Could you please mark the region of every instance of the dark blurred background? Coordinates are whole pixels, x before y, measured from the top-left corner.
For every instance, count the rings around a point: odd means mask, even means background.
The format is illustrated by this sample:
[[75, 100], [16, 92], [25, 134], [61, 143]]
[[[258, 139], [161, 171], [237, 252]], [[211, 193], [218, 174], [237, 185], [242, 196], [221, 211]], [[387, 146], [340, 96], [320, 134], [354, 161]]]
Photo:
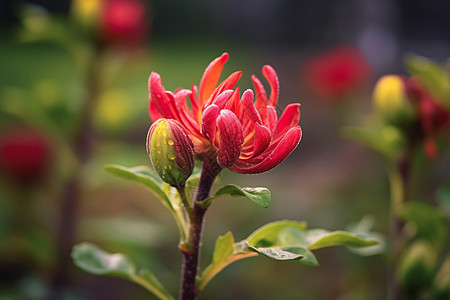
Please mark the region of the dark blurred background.
[[[271, 64], [279, 75], [281, 87], [278, 113], [290, 102], [301, 102], [303, 138], [299, 146], [281, 166], [266, 174], [246, 176], [223, 171], [220, 184], [235, 183], [241, 186], [266, 186], [272, 191], [272, 202], [267, 210], [241, 200], [224, 199], [213, 204], [208, 215], [203, 246], [203, 267], [209, 262], [215, 238], [231, 230], [238, 241], [266, 222], [281, 219], [306, 220], [311, 228], [342, 229], [368, 215], [373, 216], [376, 231], [387, 234], [389, 195], [387, 180], [379, 158], [359, 145], [342, 137], [339, 129], [345, 125], [358, 124], [370, 110], [370, 90], [375, 80], [384, 73], [403, 73], [403, 55], [411, 52], [443, 62], [450, 54], [450, 0], [401, 0], [396, 1], [342, 0], [300, 1], [296, 0], [204, 1], [135, 1], [139, 7], [111, 8], [109, 15], [96, 5], [97, 0], [11, 1], [0, 2], [1, 25], [0, 52], [0, 155], [0, 299], [44, 299], [54, 296], [63, 299], [145, 299], [148, 295], [139, 287], [118, 279], [96, 277], [76, 269], [69, 257], [71, 245], [87, 239], [112, 252], [126, 252], [137, 264], [151, 268], [172, 292], [178, 289], [181, 257], [177, 249], [178, 238], [175, 224], [154, 197], [141, 187], [112, 177], [101, 169], [104, 164], [115, 163], [127, 166], [150, 165], [144, 146], [147, 131], [151, 123], [147, 111], [147, 79], [152, 70], [159, 73], [167, 90], [198, 85], [203, 71], [210, 61], [225, 51], [231, 54], [222, 76], [241, 69], [245, 72], [238, 86], [251, 89], [251, 73], [262, 79], [261, 69], [264, 64]], [[308, 267], [291, 262], [281, 263], [258, 257], [232, 265], [216, 277], [205, 290], [199, 299], [384, 299], [386, 290], [386, 262], [384, 256], [361, 257], [342, 248], [318, 250], [319, 268]], [[113, 15], [124, 10], [131, 12], [124, 18]]]

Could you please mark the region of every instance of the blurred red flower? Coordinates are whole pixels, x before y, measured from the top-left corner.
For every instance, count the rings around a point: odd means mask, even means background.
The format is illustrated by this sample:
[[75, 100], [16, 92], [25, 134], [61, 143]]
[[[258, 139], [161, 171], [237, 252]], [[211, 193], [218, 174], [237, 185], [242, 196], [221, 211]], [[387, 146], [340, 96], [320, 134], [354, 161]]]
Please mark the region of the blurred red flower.
[[436, 144], [436, 139], [438, 135], [448, 130], [450, 126], [450, 113], [447, 109], [434, 99], [432, 95], [414, 78], [410, 78], [407, 83], [407, 91], [409, 95], [416, 104], [417, 105], [422, 132], [424, 139], [425, 154], [431, 159], [436, 158], [438, 150]]
[[358, 49], [354, 47], [344, 47], [333, 49], [319, 56], [313, 58], [308, 61], [302, 74], [309, 90], [315, 96], [328, 101], [339, 101], [364, 85], [368, 80], [372, 72], [371, 67]]
[[146, 14], [146, 6], [142, 0], [105, 0], [103, 5], [100, 26], [102, 34], [106, 40], [114, 43], [125, 44], [129, 43], [131, 44], [140, 42], [145, 39], [145, 37], [148, 31], [149, 23]]
[[0, 135], [0, 169], [4, 175], [20, 183], [30, 183], [39, 181], [49, 168], [51, 152], [49, 143], [45, 136], [35, 131], [24, 129], [17, 129], [4, 132]]

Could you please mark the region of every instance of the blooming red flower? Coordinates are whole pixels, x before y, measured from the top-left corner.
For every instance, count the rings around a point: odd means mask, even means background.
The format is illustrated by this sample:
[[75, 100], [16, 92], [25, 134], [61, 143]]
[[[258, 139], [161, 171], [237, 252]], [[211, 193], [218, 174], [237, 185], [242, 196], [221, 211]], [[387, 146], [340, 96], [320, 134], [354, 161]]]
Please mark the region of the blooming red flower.
[[344, 47], [342, 48], [334, 49], [319, 56], [314, 58], [307, 62], [303, 76], [311, 92], [315, 95], [326, 100], [339, 100], [350, 93], [359, 88], [367, 81], [371, 72], [371, 68], [359, 50], [353, 47]]
[[[266, 172], [279, 164], [296, 148], [302, 136], [301, 127], [297, 126], [300, 116], [299, 103], [288, 105], [278, 120], [276, 109], [279, 91], [279, 83], [277, 75], [273, 68], [267, 65], [263, 67], [263, 74], [270, 84], [271, 90], [269, 98], [262, 84], [256, 76], [252, 76], [256, 92], [256, 98], [252, 90], [246, 90], [241, 97], [239, 88], [234, 88], [242, 73], [241, 71], [235, 72], [218, 85], [220, 75], [224, 65], [228, 58], [228, 54], [224, 53], [209, 64], [204, 73], [197, 93], [197, 87], [193, 85], [190, 90], [180, 89], [173, 93], [166, 91], [162, 85], [159, 74], [152, 72], [149, 78], [149, 111], [151, 119], [155, 121], [161, 118], [174, 119], [180, 123], [191, 138], [194, 144], [194, 151], [197, 156], [205, 155], [209, 157], [214, 157], [222, 168], [228, 168], [234, 172], [249, 174]], [[190, 99], [191, 109], [187, 103], [186, 98]]]

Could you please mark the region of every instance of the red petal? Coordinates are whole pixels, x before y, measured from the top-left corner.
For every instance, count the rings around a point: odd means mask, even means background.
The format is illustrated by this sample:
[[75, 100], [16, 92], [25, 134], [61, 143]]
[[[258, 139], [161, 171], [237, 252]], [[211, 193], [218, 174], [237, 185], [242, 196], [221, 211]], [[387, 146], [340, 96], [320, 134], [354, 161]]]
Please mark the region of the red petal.
[[255, 89], [256, 94], [255, 99], [255, 106], [258, 111], [263, 122], [265, 126], [269, 125], [267, 123], [267, 95], [265, 90], [262, 84], [258, 78], [254, 75], [252, 75], [252, 79]]
[[171, 119], [176, 119], [175, 114], [175, 108], [170, 98], [167, 94], [166, 91], [162, 85], [160, 75], [154, 72], [152, 72], [149, 78], [148, 84], [151, 98], [150, 101], [154, 103], [154, 106], [159, 112], [163, 117]]
[[255, 123], [262, 123], [261, 117], [260, 116], [254, 105], [253, 100], [253, 91], [249, 89], [243, 93], [241, 100], [241, 105], [243, 108], [244, 112], [248, 118], [249, 118]]
[[228, 53], [223, 53], [221, 56], [215, 59], [209, 64], [205, 70], [201, 80], [199, 88], [199, 100], [201, 105], [208, 99], [216, 87], [220, 77], [221, 72], [225, 63], [228, 59], [229, 56]]
[[201, 133], [207, 138], [214, 144], [215, 140], [216, 132], [216, 121], [218, 116], [220, 112], [220, 108], [218, 106], [214, 105], [209, 105], [204, 111], [202, 117], [202, 126]]
[[255, 124], [254, 143], [254, 147], [252, 155], [252, 157], [256, 157], [262, 153], [267, 149], [270, 144], [272, 136], [270, 130], [266, 127], [257, 123]]
[[180, 89], [175, 95], [175, 99], [176, 107], [178, 110], [179, 121], [184, 127], [188, 134], [193, 135], [191, 134], [200, 135], [200, 130], [198, 124], [189, 113], [189, 109], [186, 102], [186, 97], [192, 94], [191, 90], [184, 89]]
[[297, 125], [299, 121], [300, 117], [300, 104], [297, 103], [293, 103], [288, 105], [283, 112], [279, 120], [274, 137], [274, 142], [278, 142], [276, 141], [281, 138], [289, 129]]
[[279, 82], [278, 77], [274, 69], [269, 65], [265, 65], [262, 70], [263, 74], [270, 84], [271, 90], [270, 99], [269, 97], [268, 105], [276, 107], [279, 94]]
[[224, 168], [232, 166], [239, 157], [241, 152], [242, 145], [244, 138], [242, 128], [240, 123], [236, 116], [233, 112], [229, 110], [224, 109], [220, 111], [220, 114], [217, 119], [217, 125], [219, 132], [219, 144], [216, 148], [217, 156], [217, 160], [220, 166]]
[[209, 105], [213, 102], [217, 95], [221, 94], [224, 91], [233, 89], [235, 85], [240, 78], [242, 74], [242, 71], [238, 71], [233, 73], [218, 86], [211, 95], [209, 99], [206, 102], [205, 106]]
[[214, 99], [212, 103], [212, 104], [217, 106], [221, 109], [223, 108], [229, 99], [230, 99], [234, 92], [233, 90], [226, 90], [224, 91], [216, 97]]
[[230, 169], [232, 171], [237, 173], [248, 174], [254, 174], [266, 172], [280, 164], [296, 147], [300, 141], [302, 134], [301, 129], [298, 125], [297, 127], [291, 128], [276, 146], [271, 153], [266, 156], [265, 152], [255, 159], [257, 162], [259, 157], [264, 159], [261, 162], [256, 164], [252, 164], [249, 159], [249, 161], [239, 159]]
[[276, 131], [278, 119], [277, 114], [275, 107], [271, 106], [268, 106], [267, 109], [267, 120], [268, 126], [273, 136], [275, 133], [275, 129]]
[[149, 108], [149, 114], [152, 121], [154, 122], [163, 117], [155, 105], [155, 104], [152, 100], [151, 102], [151, 98], [149, 98], [149, 105], [148, 110]]

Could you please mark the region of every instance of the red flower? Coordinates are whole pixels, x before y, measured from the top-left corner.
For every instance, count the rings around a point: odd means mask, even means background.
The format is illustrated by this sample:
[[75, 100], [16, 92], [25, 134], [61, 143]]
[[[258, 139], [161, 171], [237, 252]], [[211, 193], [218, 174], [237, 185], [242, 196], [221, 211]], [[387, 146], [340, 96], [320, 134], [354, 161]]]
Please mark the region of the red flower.
[[103, 6], [100, 26], [103, 34], [106, 39], [112, 42], [124, 44], [127, 43], [134, 43], [142, 41], [145, 37], [148, 27], [148, 21], [145, 14], [146, 10], [144, 3], [140, 0], [105, 0]]
[[326, 100], [339, 100], [346, 96], [350, 93], [359, 88], [367, 81], [371, 72], [371, 68], [363, 56], [357, 48], [351, 47], [345, 47], [332, 50], [312, 59], [306, 64], [305, 71], [303, 75], [310, 91], [315, 95]]
[[[177, 90], [174, 94], [165, 90], [161, 83], [160, 75], [153, 72], [149, 78], [149, 111], [151, 119], [155, 121], [161, 118], [173, 119], [178, 121], [193, 140], [194, 146], [194, 151], [197, 156], [205, 155], [216, 158], [219, 165], [223, 168], [228, 168], [234, 172], [248, 174], [266, 172], [279, 164], [296, 148], [302, 136], [301, 128], [297, 126], [300, 117], [299, 104], [289, 104], [278, 120], [275, 108], [277, 104], [279, 89], [278, 78], [273, 68], [267, 65], [263, 67], [263, 74], [271, 86], [271, 91], [269, 99], [260, 81], [254, 75], [252, 78], [256, 92], [256, 98], [252, 90], [246, 90], [241, 97], [239, 88], [233, 89], [241, 75], [241, 71], [235, 72], [217, 86], [223, 66], [228, 59], [228, 54], [224, 53], [209, 64], [204, 73], [197, 94], [197, 87], [193, 85], [191, 90], [183, 89]], [[187, 104], [187, 96], [191, 104], [191, 110]]]
[[418, 81], [412, 78], [407, 83], [407, 90], [409, 94], [416, 103], [418, 108], [420, 121], [422, 129], [422, 133], [425, 139], [425, 152], [429, 159], [436, 158], [437, 154], [436, 137], [441, 133], [447, 130], [450, 124], [450, 112], [435, 100], [433, 98], [429, 92], [422, 87]]
[[29, 183], [38, 181], [45, 173], [49, 167], [50, 155], [50, 146], [44, 136], [36, 132], [27, 130], [16, 130], [3, 133], [0, 137], [0, 168], [5, 175], [21, 183]]

